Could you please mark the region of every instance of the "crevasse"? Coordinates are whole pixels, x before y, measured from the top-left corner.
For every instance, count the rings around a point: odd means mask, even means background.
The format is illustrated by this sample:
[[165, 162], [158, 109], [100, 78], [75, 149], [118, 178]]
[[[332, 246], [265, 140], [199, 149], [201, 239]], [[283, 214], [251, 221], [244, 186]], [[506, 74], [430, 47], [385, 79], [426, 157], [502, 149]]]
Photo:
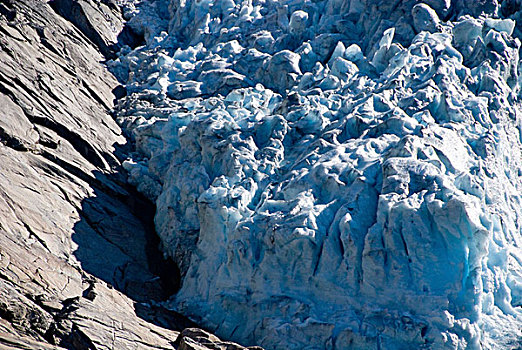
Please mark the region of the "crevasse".
[[429, 0], [425, 1], [289, 0], [155, 0], [126, 8], [131, 27], [146, 38], [146, 45], [134, 49], [124, 48], [110, 65], [129, 93], [117, 108], [118, 121], [134, 139], [138, 152], [125, 165], [131, 181], [157, 204], [155, 222], [165, 253], [173, 257], [182, 270], [182, 288], [167, 304], [225, 338], [273, 349], [512, 349], [522, 345], [522, 202], [520, 82], [519, 70], [520, 4], [514, 1]]

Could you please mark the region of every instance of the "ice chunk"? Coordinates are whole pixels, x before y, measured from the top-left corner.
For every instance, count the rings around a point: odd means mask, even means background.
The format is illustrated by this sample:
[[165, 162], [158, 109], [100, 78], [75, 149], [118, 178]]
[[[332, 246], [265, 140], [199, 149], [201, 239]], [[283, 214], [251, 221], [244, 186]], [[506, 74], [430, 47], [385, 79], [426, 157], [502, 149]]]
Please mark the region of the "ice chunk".
[[344, 54], [347, 59], [353, 62], [356, 62], [363, 59], [364, 56], [360, 47], [356, 44], [352, 44], [347, 48], [346, 49]]
[[451, 4], [451, 0], [423, 0], [423, 2], [436, 11], [439, 16], [443, 18], [447, 15], [450, 10]]
[[304, 11], [300, 10], [299, 10], [292, 13], [289, 24], [290, 32], [296, 34], [301, 34], [306, 29], [306, 25], [308, 20], [308, 13]]
[[300, 68], [299, 66], [300, 56], [288, 50], [284, 50], [277, 53], [269, 60], [266, 71], [265, 81], [265, 85], [279, 91], [284, 90], [294, 85], [297, 80], [297, 76], [301, 74]]
[[514, 20], [510, 19], [499, 19], [487, 18], [484, 23], [488, 27], [496, 30], [500, 32], [504, 32], [508, 34], [508, 35], [512, 35], [516, 24]]
[[261, 31], [255, 34], [255, 36], [254, 47], [259, 50], [263, 52], [269, 52], [271, 48], [275, 41], [271, 33], [267, 31]]
[[387, 67], [388, 61], [390, 57], [388, 56], [388, 52], [391, 46], [395, 32], [395, 28], [392, 27], [384, 31], [383, 35], [379, 43], [372, 60], [372, 64], [377, 70], [382, 71]]
[[358, 71], [358, 67], [353, 63], [338, 56], [331, 64], [331, 70], [332, 74], [339, 78], [339, 79], [347, 81]]
[[185, 81], [173, 83], [168, 86], [167, 92], [167, 96], [174, 99], [183, 99], [200, 96], [202, 94], [201, 87], [202, 83], [194, 81]]
[[340, 57], [343, 57], [344, 54], [346, 49], [343, 43], [339, 41], [336, 46], [331, 56], [329, 62], [329, 66], [336, 58]]
[[457, 47], [464, 45], [468, 45], [472, 46], [475, 42], [478, 37], [482, 35], [482, 25], [479, 20], [473, 19], [466, 19], [457, 23], [456, 23], [453, 29], [453, 40]]

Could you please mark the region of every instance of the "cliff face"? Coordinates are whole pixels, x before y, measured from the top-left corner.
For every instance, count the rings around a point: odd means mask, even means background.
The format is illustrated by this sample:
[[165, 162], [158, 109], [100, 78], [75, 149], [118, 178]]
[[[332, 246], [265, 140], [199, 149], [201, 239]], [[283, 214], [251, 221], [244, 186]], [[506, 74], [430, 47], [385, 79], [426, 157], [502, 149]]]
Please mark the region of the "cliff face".
[[150, 228], [133, 213], [151, 204], [139, 201], [118, 174], [121, 156], [125, 153], [125, 140], [119, 128], [108, 113], [115, 97], [112, 91], [119, 85], [115, 79], [102, 65], [107, 47], [117, 43], [117, 37], [123, 26], [119, 10], [109, 2], [96, 3], [85, 1], [69, 2], [71, 20], [85, 21], [85, 28], [78, 27], [60, 16], [64, 1], [0, 1], [0, 318], [0, 344], [9, 347], [48, 347], [36, 341], [58, 344], [67, 348], [133, 348], [138, 344], [152, 348], [168, 348], [178, 334], [146, 322], [136, 316], [134, 303], [127, 295], [141, 301], [165, 298], [162, 283], [149, 271], [146, 247]]
[[124, 91], [102, 63], [123, 44], [134, 45], [135, 37], [125, 32], [120, 10], [115, 1], [84, 1], [0, 0], [0, 348], [53, 349], [59, 346], [69, 349], [172, 349], [179, 333], [167, 328], [182, 328], [186, 325], [179, 315], [164, 311], [153, 303], [167, 297], [175, 287], [176, 280], [161, 280], [160, 262], [169, 265], [156, 250], [157, 242], [150, 220], [155, 208], [127, 185], [120, 165], [129, 149], [119, 127], [109, 113], [117, 96], [121, 97]]

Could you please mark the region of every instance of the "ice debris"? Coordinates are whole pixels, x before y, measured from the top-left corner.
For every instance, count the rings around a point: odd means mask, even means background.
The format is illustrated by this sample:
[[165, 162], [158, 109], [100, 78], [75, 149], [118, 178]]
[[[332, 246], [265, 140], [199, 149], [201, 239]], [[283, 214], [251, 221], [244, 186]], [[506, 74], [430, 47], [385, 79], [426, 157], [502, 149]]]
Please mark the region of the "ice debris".
[[159, 0], [142, 3], [130, 21], [136, 32], [145, 34], [146, 46], [124, 50], [110, 65], [129, 92], [117, 109], [118, 120], [137, 145], [136, 157], [124, 164], [137, 188], [157, 203], [156, 226], [166, 253], [178, 262], [183, 276], [182, 289], [168, 304], [222, 337], [275, 349], [506, 349], [519, 347], [522, 341], [522, 183], [519, 42], [521, 7], [516, 1], [432, 0], [423, 1], [326, 0]]

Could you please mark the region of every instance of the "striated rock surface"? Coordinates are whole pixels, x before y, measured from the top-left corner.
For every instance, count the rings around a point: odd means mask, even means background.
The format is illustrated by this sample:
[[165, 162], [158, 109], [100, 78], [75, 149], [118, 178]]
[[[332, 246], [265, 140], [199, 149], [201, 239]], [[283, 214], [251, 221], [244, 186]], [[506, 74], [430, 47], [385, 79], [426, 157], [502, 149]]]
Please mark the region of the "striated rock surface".
[[165, 250], [179, 264], [183, 280], [181, 289], [168, 305], [204, 325], [220, 336], [273, 349], [518, 349], [522, 344], [522, 206], [520, 84], [520, 4], [515, 1], [365, 1], [351, 0], [283, 1], [257, 0], [197, 1], [163, 0], [144, 5], [130, 22], [136, 32], [145, 33], [146, 46], [124, 51], [109, 64], [130, 93], [118, 106], [118, 121], [135, 140], [140, 153], [124, 164], [132, 180], [157, 206], [155, 223]]
[[166, 310], [154, 302], [163, 300], [176, 289], [176, 276], [161, 280], [161, 264], [169, 265], [156, 250], [157, 241], [150, 220], [155, 208], [128, 186], [120, 164], [129, 150], [119, 127], [109, 113], [115, 97], [124, 94], [124, 90], [101, 63], [123, 44], [134, 45], [138, 39], [129, 32], [121, 34], [124, 24], [118, 4], [112, 1], [84, 1], [0, 0], [0, 349], [174, 349], [178, 333], [169, 329], [182, 329], [189, 324], [178, 314]]
[[215, 336], [203, 330], [196, 328], [186, 328], [181, 332], [176, 340], [177, 350], [201, 350], [205, 349], [224, 350], [263, 350], [262, 348], [255, 346], [246, 348], [234, 343], [221, 340]]

